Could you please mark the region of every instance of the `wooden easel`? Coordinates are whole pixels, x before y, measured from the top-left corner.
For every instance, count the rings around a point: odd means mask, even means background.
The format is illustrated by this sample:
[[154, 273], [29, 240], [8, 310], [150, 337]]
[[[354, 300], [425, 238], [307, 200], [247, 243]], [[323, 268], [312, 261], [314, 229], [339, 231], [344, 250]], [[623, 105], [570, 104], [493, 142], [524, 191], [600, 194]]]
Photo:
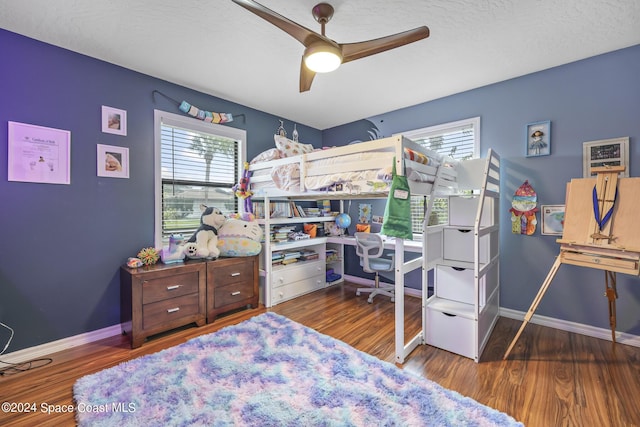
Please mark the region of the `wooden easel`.
[[567, 186], [564, 229], [562, 238], [556, 241], [561, 244], [560, 252], [529, 309], [520, 328], [505, 353], [503, 359], [507, 358], [521, 334], [533, 315], [559, 268], [562, 263], [604, 270], [606, 291], [609, 307], [609, 317], [612, 334], [612, 340], [615, 344], [616, 314], [616, 273], [619, 272], [636, 276], [640, 275], [640, 229], [637, 225], [637, 213], [640, 208], [640, 178], [618, 178], [618, 174], [624, 170], [624, 166], [592, 168], [597, 174], [596, 178], [573, 179]]

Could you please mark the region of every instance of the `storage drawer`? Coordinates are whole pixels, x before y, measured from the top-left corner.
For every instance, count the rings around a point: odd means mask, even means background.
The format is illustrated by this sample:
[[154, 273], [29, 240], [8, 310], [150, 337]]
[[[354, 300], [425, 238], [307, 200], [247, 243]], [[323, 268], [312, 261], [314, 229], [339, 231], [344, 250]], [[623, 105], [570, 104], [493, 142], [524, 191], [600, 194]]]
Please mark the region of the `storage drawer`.
[[208, 279], [211, 279], [214, 287], [221, 287], [236, 283], [249, 282], [253, 280], [253, 264], [255, 261], [253, 257], [238, 257], [240, 258], [228, 259], [222, 259], [208, 263]]
[[142, 303], [147, 304], [198, 292], [199, 280], [199, 272], [191, 272], [180, 274], [173, 274], [153, 279], [143, 280], [142, 285]]
[[620, 272], [625, 274], [636, 275], [640, 274], [639, 261], [634, 259], [627, 259], [623, 258], [597, 254], [593, 254], [585, 252], [581, 252], [561, 251], [561, 257], [563, 262], [569, 264], [607, 270], [616, 272]]
[[325, 280], [325, 273], [326, 265], [323, 261], [319, 262], [305, 262], [295, 266], [284, 266], [279, 268], [272, 273], [272, 288], [278, 287], [305, 279], [309, 278], [309, 277], [321, 275]]
[[[449, 225], [467, 227], [473, 227], [475, 224], [475, 219], [477, 212], [480, 197], [457, 197], [453, 196], [449, 198]], [[481, 226], [485, 226], [492, 225], [495, 221], [494, 217], [493, 202], [493, 198], [485, 198], [482, 217], [480, 222]]]
[[254, 296], [254, 285], [253, 280], [242, 283], [238, 283], [229, 285], [222, 287], [217, 287], [214, 291], [214, 308], [217, 309]]
[[142, 309], [142, 323], [143, 329], [147, 330], [159, 326], [166, 328], [166, 325], [186, 317], [199, 314], [199, 294], [191, 294], [144, 305]]
[[427, 307], [426, 320], [426, 340], [427, 344], [470, 358], [475, 358], [475, 354], [474, 347], [475, 343], [474, 334], [474, 327], [475, 321], [472, 319], [452, 314]]
[[303, 280], [298, 281], [286, 284], [275, 289], [274, 288], [271, 297], [272, 305], [279, 303], [316, 290], [321, 289], [326, 286], [326, 279], [324, 271], [322, 275], [310, 277]]
[[[468, 304], [475, 304], [474, 274], [474, 270], [455, 267], [438, 265], [435, 271], [435, 293], [438, 297], [461, 302]], [[479, 303], [481, 307], [485, 304], [485, 278], [481, 277], [479, 283]]]
[[[467, 229], [460, 229], [448, 228], [443, 230], [444, 235], [443, 242], [443, 258], [448, 260], [470, 262], [474, 262], [474, 234], [473, 230]], [[480, 250], [480, 263], [487, 263], [490, 250], [489, 239], [492, 234], [486, 234], [481, 237], [479, 242]]]

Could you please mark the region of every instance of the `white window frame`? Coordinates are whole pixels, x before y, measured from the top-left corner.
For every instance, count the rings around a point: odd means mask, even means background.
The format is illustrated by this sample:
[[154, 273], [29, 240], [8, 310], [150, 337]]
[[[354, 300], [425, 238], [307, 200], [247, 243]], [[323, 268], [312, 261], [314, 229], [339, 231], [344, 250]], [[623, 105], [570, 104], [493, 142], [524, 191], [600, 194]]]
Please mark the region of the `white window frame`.
[[[237, 164], [238, 175], [241, 175], [246, 161], [246, 131], [241, 129], [234, 128], [224, 125], [205, 122], [189, 117], [158, 110], [154, 110], [154, 178], [155, 184], [154, 227], [154, 246], [159, 249], [162, 247], [162, 182], [161, 159], [161, 124], [165, 124], [204, 133], [209, 133], [232, 139], [238, 141], [238, 166]], [[236, 176], [235, 182], [238, 182], [240, 176]]]
[[[472, 158], [480, 158], [480, 143], [481, 123], [480, 116], [451, 122], [444, 123], [399, 133], [410, 140], [418, 140], [440, 135], [446, 132], [470, 126], [473, 128], [473, 153]], [[414, 234], [423, 234], [419, 231], [414, 231]], [[413, 224], [413, 216], [412, 218], [412, 226]]]

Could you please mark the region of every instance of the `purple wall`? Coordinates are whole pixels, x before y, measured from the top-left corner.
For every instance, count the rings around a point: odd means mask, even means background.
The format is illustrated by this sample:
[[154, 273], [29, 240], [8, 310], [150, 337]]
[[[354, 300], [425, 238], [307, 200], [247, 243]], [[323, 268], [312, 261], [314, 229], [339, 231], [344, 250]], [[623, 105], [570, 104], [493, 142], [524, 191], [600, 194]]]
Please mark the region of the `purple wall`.
[[[0, 235], [5, 243], [0, 262], [0, 321], [15, 329], [15, 336], [7, 352], [14, 351], [117, 324], [120, 320], [119, 307], [119, 266], [145, 246], [153, 246], [154, 210], [153, 122], [155, 109], [181, 114], [176, 105], [162, 96], [152, 97], [152, 91], [157, 90], [179, 101], [186, 100], [203, 109], [234, 114], [237, 120], [228, 125], [247, 129], [248, 159], [274, 145], [272, 136], [279, 124], [278, 117], [239, 105], [2, 30], [0, 30], [0, 54], [4, 61], [0, 69], [0, 191]], [[12, 121], [71, 131], [71, 185], [7, 182], [7, 121]], [[96, 177], [96, 143], [130, 148], [130, 179]], [[127, 110], [128, 136], [101, 133], [101, 105]], [[305, 142], [321, 147], [321, 131], [298, 125], [298, 129]], [[0, 340], [3, 346], [8, 337], [2, 329]], [[286, 129], [293, 129], [293, 123], [285, 120]]]

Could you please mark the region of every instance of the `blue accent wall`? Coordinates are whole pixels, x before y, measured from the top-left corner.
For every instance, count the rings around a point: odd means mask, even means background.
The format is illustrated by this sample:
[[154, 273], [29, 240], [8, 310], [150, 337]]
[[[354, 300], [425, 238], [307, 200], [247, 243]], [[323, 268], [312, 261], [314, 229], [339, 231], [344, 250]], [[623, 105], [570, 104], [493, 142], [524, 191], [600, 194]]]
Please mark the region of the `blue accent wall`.
[[[185, 100], [205, 110], [233, 113], [237, 120], [228, 125], [247, 130], [248, 159], [273, 145], [272, 136], [281, 118], [6, 31], [0, 29], [0, 53], [4, 61], [0, 71], [0, 230], [4, 246], [0, 263], [0, 320], [16, 330], [9, 352], [119, 324], [119, 266], [143, 247], [153, 245], [154, 172], [153, 167], [153, 109], [181, 114], [174, 102], [151, 94], [155, 89], [178, 101]], [[508, 210], [513, 192], [527, 178], [538, 193], [538, 204], [563, 204], [565, 185], [571, 178], [582, 177], [582, 142], [624, 136], [631, 137], [631, 176], [640, 176], [640, 119], [640, 45], [322, 131], [298, 125], [301, 140], [317, 147], [343, 144], [372, 135], [376, 137], [480, 115], [483, 154], [492, 146], [502, 155], [501, 246], [501, 306], [526, 312], [559, 250], [554, 236], [523, 236], [511, 234]], [[71, 131], [71, 185], [39, 184], [7, 181], [7, 121], [15, 121]], [[608, 329], [608, 317], [603, 272], [563, 265], [538, 310], [539, 314]], [[640, 279], [618, 274], [618, 330], [640, 336]], [[130, 179], [96, 177], [96, 143], [130, 148]], [[525, 158], [524, 125], [541, 120], [551, 120], [552, 136], [551, 156]], [[101, 132], [101, 105], [127, 110], [128, 134], [124, 137]], [[290, 132], [294, 124], [285, 118], [285, 127]], [[0, 343], [7, 337], [0, 332]]]
[[[509, 209], [513, 193], [527, 179], [538, 194], [538, 206], [546, 204], [565, 204], [565, 184], [572, 179], [582, 177], [582, 142], [630, 136], [630, 176], [640, 176], [640, 45], [631, 47], [403, 109], [367, 118], [379, 131], [381, 138], [405, 131], [477, 116], [481, 116], [481, 152], [484, 157], [489, 148], [495, 149], [502, 157], [500, 217], [501, 288], [500, 306], [526, 313], [560, 250], [555, 237], [540, 234], [540, 218], [535, 236], [512, 235]], [[608, 303], [604, 295], [604, 272], [594, 269], [562, 265], [535, 314], [608, 329]], [[640, 278], [618, 274], [617, 331], [640, 335]], [[551, 155], [539, 157], [525, 157], [525, 128], [527, 123], [551, 120]], [[323, 130], [324, 145], [342, 145], [352, 140], [354, 134], [360, 134], [363, 121]]]
[[[258, 111], [6, 31], [0, 29], [0, 56], [4, 59], [0, 71], [0, 234], [3, 247], [0, 262], [0, 321], [15, 329], [15, 335], [7, 353], [120, 323], [119, 300], [119, 266], [141, 249], [154, 244], [154, 108], [182, 115], [173, 101], [161, 96], [151, 96], [157, 90], [178, 101], [186, 100], [204, 110], [233, 113], [236, 119], [227, 125], [247, 130], [247, 159], [274, 145], [273, 136], [278, 126], [280, 117]], [[71, 185], [12, 182], [7, 181], [7, 121], [12, 121], [71, 131]], [[97, 177], [97, 144], [128, 147], [130, 160], [130, 179]], [[101, 133], [101, 105], [127, 110], [127, 136]], [[321, 147], [321, 131], [298, 124], [301, 141]], [[285, 118], [284, 123], [289, 135], [293, 129], [293, 123]], [[3, 347], [8, 335], [2, 327], [0, 341]]]

